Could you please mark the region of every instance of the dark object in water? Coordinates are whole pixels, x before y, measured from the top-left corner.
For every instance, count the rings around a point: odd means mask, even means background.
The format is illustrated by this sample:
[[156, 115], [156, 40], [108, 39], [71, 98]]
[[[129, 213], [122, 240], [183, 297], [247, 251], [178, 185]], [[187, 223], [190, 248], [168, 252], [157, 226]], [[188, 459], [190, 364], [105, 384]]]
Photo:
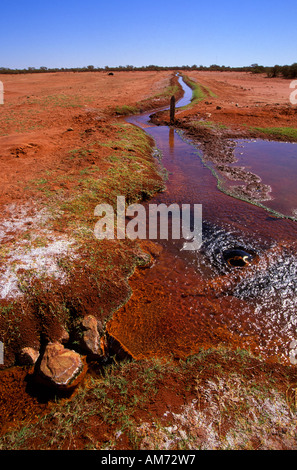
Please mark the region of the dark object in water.
[[239, 248], [235, 248], [233, 249], [229, 249], [224, 251], [223, 253], [223, 257], [226, 263], [231, 267], [240, 267], [240, 268], [244, 267], [248, 265], [252, 262], [254, 258], [254, 254], [243, 249]]

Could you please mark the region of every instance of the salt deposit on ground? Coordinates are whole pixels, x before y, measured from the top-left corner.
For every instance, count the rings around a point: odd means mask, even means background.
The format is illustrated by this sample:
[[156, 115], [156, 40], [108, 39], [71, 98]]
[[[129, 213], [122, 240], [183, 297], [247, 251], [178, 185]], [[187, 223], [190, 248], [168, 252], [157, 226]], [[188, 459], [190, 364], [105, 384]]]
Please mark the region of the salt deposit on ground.
[[53, 231], [46, 228], [50, 220], [50, 216], [45, 209], [40, 210], [29, 204], [18, 207], [15, 205], [6, 206], [5, 213], [8, 216], [0, 222], [1, 259], [0, 274], [0, 299], [9, 299], [22, 295], [22, 291], [20, 287], [20, 271], [24, 276], [24, 271], [30, 276], [44, 277], [58, 279], [61, 283], [65, 282], [66, 276], [65, 272], [60, 267], [58, 262], [61, 257], [75, 257], [75, 242], [65, 235], [57, 234]]

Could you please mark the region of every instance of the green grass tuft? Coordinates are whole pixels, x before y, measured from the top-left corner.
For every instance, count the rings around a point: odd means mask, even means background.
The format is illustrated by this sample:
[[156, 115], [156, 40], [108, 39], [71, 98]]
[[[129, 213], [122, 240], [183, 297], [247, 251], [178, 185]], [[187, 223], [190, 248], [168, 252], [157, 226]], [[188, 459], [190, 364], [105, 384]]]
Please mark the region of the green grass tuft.
[[215, 93], [211, 91], [208, 87], [202, 85], [191, 79], [187, 76], [183, 74], [183, 79], [184, 81], [193, 91], [192, 99], [190, 104], [182, 108], [184, 109], [197, 103], [198, 102], [203, 100], [209, 96], [214, 97], [216, 97]]
[[116, 109], [115, 110], [118, 115], [122, 115], [126, 116], [128, 115], [135, 114], [139, 113], [139, 109], [137, 107], [133, 106], [132, 106], [123, 105], [123, 106], [119, 107], [121, 106], [116, 107]]
[[250, 130], [260, 132], [269, 136], [276, 137], [285, 137], [291, 140], [297, 140], [297, 130], [296, 128], [288, 127], [271, 127], [267, 128], [259, 127], [250, 127]]

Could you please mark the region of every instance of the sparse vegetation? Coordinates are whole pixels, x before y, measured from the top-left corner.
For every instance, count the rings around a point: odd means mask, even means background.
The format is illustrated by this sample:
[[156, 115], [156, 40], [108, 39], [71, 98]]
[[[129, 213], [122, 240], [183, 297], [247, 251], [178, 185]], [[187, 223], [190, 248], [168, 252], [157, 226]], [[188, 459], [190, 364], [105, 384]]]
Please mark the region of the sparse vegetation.
[[197, 127], [202, 126], [207, 128], [211, 128], [213, 129], [217, 128], [221, 129], [225, 129], [228, 127], [224, 124], [214, 123], [216, 122], [205, 120], [200, 119], [202, 120], [192, 120], [190, 123], [190, 125], [195, 127], [196, 125]]
[[186, 84], [191, 88], [192, 88], [193, 92], [191, 103], [191, 105], [192, 105], [202, 100], [207, 96], [203, 87], [195, 81], [191, 79], [185, 75], [183, 75], [183, 78]]
[[187, 75], [183, 74], [183, 79], [185, 82], [193, 91], [191, 103], [185, 107], [184, 108], [195, 105], [196, 104], [200, 101], [204, 100], [207, 97], [216, 97], [215, 93], [211, 90], [207, 86], [199, 84], [198, 82], [188, 77]]
[[294, 447], [297, 439], [294, 421], [297, 416], [295, 395], [296, 373], [293, 368], [277, 365], [272, 366], [242, 350], [231, 351], [225, 348], [211, 348], [182, 361], [150, 359], [152, 360], [114, 362], [105, 366], [104, 370], [90, 375], [85, 383], [67, 403], [57, 403], [54, 409], [43, 416], [32, 418], [18, 428], [2, 436], [0, 440], [0, 450], [42, 449], [84, 449], [103, 450], [124, 449], [139, 450], [143, 449], [178, 450], [218, 449], [223, 450], [284, 449], [288, 446]]
[[125, 105], [125, 106], [115, 108], [116, 114], [123, 115], [127, 115], [136, 114], [140, 111], [139, 110], [137, 107], [133, 106], [129, 106]]
[[278, 137], [276, 138], [282, 137], [295, 141], [297, 140], [297, 128], [287, 127], [250, 127], [250, 131], [255, 131], [266, 135], [270, 137]]

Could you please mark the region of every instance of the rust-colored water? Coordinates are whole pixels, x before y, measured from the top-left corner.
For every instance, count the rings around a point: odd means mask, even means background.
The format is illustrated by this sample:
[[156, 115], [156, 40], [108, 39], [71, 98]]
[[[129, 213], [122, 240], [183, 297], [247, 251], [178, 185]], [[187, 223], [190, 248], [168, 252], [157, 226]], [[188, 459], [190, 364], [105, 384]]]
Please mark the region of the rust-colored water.
[[[174, 355], [181, 358], [196, 352], [202, 347], [209, 347], [220, 344], [248, 349], [268, 359], [289, 363], [290, 342], [297, 338], [296, 320], [297, 304], [296, 294], [297, 280], [297, 267], [296, 246], [297, 224], [293, 221], [274, 217], [263, 209], [226, 195], [217, 189], [217, 182], [210, 170], [203, 165], [197, 149], [182, 139], [171, 127], [150, 125], [148, 115], [132, 118], [133, 123], [141, 127], [154, 138], [163, 155], [162, 163], [168, 172], [167, 191], [159, 195], [148, 203], [202, 204], [203, 220], [203, 243], [201, 249], [195, 252], [182, 250], [183, 240], [156, 240], [163, 249], [151, 268], [136, 272], [130, 281], [133, 293], [128, 303], [116, 313], [108, 326], [108, 330], [134, 358]], [[243, 269], [228, 267], [221, 256], [225, 249], [242, 247], [255, 253], [254, 263]]]

